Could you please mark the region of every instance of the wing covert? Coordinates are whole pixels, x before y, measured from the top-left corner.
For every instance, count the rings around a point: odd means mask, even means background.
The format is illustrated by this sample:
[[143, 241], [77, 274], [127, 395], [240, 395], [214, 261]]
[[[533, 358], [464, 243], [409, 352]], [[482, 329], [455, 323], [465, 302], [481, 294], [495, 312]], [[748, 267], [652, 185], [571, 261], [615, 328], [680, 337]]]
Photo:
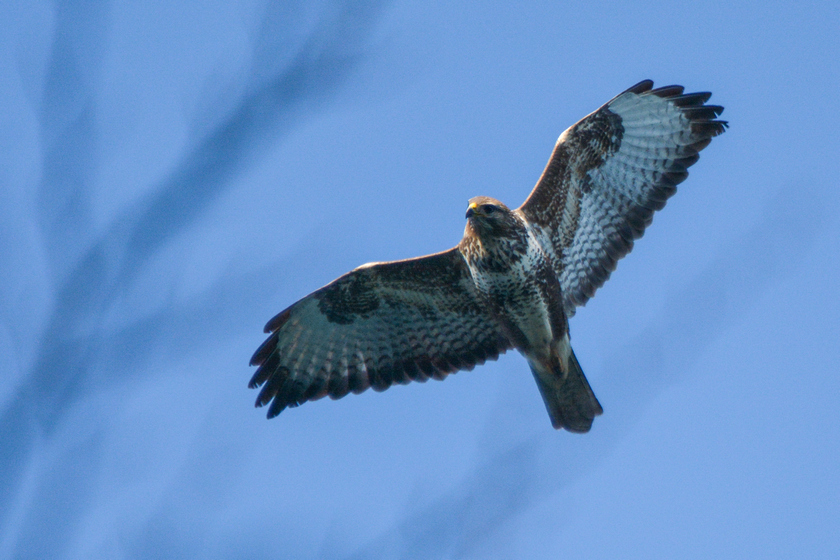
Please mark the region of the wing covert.
[[380, 392], [393, 384], [444, 378], [447, 374], [495, 359], [512, 346], [479, 305], [469, 271], [458, 249], [448, 251], [408, 260], [363, 265], [300, 300], [273, 318], [265, 327], [271, 335], [254, 354], [250, 364], [260, 366], [248, 385], [253, 388], [263, 386], [255, 405], [262, 406], [271, 402], [267, 417], [275, 416], [288, 406], [294, 406], [329, 395], [336, 400], [350, 392], [359, 393], [371, 387]]
[[705, 104], [711, 95], [707, 92], [684, 94], [682, 85], [652, 89], [653, 81], [645, 80], [620, 94], [561, 134], [545, 170], [528, 198], [519, 209], [543, 238], [552, 255], [563, 292], [565, 312], [572, 317], [577, 306], [583, 305], [608, 278], [620, 259], [631, 250], [635, 239], [641, 237], [652, 221], [654, 212], [664, 207], [666, 200], [676, 192], [676, 186], [688, 176], [687, 169], [697, 161], [699, 152], [716, 136], [724, 132], [727, 122], [716, 119], [724, 108]]

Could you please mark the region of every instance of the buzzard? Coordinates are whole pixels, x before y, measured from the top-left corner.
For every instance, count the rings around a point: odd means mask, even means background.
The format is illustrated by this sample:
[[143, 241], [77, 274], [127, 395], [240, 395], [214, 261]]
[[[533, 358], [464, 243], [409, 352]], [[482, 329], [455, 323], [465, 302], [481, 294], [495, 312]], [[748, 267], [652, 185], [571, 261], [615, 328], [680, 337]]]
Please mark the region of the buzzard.
[[723, 133], [728, 123], [717, 119], [724, 108], [707, 104], [710, 92], [684, 94], [681, 85], [653, 89], [653, 82], [647, 79], [626, 90], [561, 134], [543, 173], [527, 200], [515, 211], [495, 199], [482, 196], [469, 200], [464, 237], [453, 249], [413, 259], [364, 264], [291, 305], [268, 322], [264, 331], [271, 334], [253, 355], [250, 364], [258, 367], [248, 387], [262, 387], [255, 406], [268, 405], [269, 419], [285, 409], [328, 395], [335, 399], [370, 388], [381, 391], [396, 383], [441, 379], [459, 370], [468, 370], [514, 347], [527, 359], [554, 428], [586, 433], [602, 410], [570, 346], [568, 319], [593, 296], [666, 202], [713, 137]]

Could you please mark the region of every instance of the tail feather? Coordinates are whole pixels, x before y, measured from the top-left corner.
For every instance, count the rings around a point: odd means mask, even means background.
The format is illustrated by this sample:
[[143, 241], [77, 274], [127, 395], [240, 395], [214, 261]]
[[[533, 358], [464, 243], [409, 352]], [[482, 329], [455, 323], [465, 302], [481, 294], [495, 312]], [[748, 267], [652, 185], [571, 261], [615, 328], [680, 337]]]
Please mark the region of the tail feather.
[[588, 382], [573, 352], [569, 348], [568, 372], [563, 373], [559, 358], [553, 356], [549, 368], [545, 368], [540, 363], [528, 361], [545, 404], [553, 426], [556, 430], [563, 428], [571, 432], [584, 433], [589, 431], [595, 417], [602, 414], [603, 410]]

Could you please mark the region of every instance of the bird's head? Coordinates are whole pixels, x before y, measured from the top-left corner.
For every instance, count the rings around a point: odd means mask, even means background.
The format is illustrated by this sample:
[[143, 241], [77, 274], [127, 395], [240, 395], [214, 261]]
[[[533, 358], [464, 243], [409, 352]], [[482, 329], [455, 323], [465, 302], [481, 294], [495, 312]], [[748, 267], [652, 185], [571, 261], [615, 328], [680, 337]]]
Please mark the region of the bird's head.
[[499, 201], [489, 197], [481, 196], [470, 199], [468, 208], [466, 212], [467, 225], [467, 229], [470, 229], [480, 236], [484, 234], [499, 234], [516, 225], [516, 221], [510, 209]]

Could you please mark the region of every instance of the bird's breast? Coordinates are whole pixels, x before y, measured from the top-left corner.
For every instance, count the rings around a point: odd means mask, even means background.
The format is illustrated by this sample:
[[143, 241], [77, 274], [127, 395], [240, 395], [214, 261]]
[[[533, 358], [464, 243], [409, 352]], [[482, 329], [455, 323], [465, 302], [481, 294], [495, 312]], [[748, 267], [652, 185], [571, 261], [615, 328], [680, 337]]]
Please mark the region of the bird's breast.
[[476, 287], [488, 307], [499, 321], [508, 336], [517, 348], [524, 351], [548, 346], [555, 336], [562, 336], [563, 333], [555, 333], [553, 326], [558, 322], [551, 316], [556, 307], [550, 303], [559, 297], [559, 285], [547, 259], [537, 245], [525, 251], [516, 252], [508, 251], [488, 251], [481, 257], [469, 263]]

